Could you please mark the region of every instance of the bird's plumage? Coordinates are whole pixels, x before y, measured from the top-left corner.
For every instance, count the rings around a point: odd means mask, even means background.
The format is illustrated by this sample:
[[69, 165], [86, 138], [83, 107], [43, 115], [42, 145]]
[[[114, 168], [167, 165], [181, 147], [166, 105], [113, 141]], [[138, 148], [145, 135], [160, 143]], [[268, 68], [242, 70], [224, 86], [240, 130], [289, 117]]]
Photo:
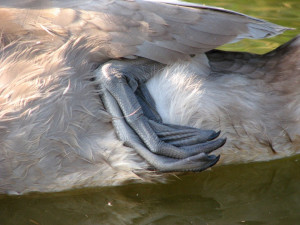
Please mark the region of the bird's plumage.
[[[164, 112], [164, 107], [158, 109], [165, 121], [182, 123], [218, 129], [220, 124], [232, 140], [225, 148], [226, 162], [238, 162], [241, 158], [254, 161], [267, 160], [274, 157], [268, 141], [261, 144], [257, 151], [251, 151], [252, 143], [257, 135], [265, 142], [271, 134], [281, 135], [282, 141], [299, 135], [297, 99], [297, 76], [299, 72], [299, 64], [288, 57], [299, 58], [299, 40], [292, 43], [293, 48], [283, 48], [281, 56], [288, 64], [272, 59], [272, 53], [266, 62], [263, 57], [244, 54], [238, 57], [232, 53], [203, 53], [225, 43], [237, 41], [243, 38], [263, 38], [282, 33], [286, 28], [234, 12], [217, 8], [197, 5], [191, 3], [133, 0], [68, 0], [62, 1], [40, 0], [0, 0], [0, 27], [1, 32], [0, 73], [0, 193], [23, 193], [31, 191], [57, 191], [78, 187], [109, 185], [118, 185], [128, 181], [164, 181], [164, 177], [148, 170], [149, 164], [132, 149], [124, 146], [118, 139], [111, 124], [112, 119], [106, 111], [99, 97], [98, 83], [94, 79], [94, 69], [102, 63], [110, 59], [143, 57], [177, 66], [174, 73], [178, 71], [188, 80], [178, 79], [174, 84], [171, 78], [163, 83], [168, 76], [155, 78], [150, 81], [154, 87], [161, 87], [160, 92], [152, 92], [158, 104], [164, 101], [164, 96], [158, 93], [173, 93], [171, 97], [165, 96], [172, 106]], [[247, 116], [263, 113], [271, 113], [279, 106], [259, 108], [265, 105], [257, 100], [266, 92], [246, 93], [240, 86], [247, 87], [251, 91], [256, 90], [261, 82], [265, 84], [265, 80], [283, 80], [283, 86], [279, 81], [265, 86], [271, 89], [272, 104], [280, 103], [289, 98], [274, 98], [273, 93], [283, 93], [289, 89], [290, 108], [293, 112], [280, 111], [280, 115], [290, 113], [295, 119], [281, 127], [277, 127], [277, 121], [270, 120], [255, 124]], [[231, 120], [241, 122], [245, 119], [258, 134], [243, 132], [244, 126], [237, 127]], [[281, 156], [296, 154], [297, 140], [295, 141], [287, 141], [287, 149]], [[240, 104], [225, 97], [227, 91], [237, 94], [236, 99], [241, 100]], [[219, 99], [214, 105], [214, 87], [221, 87], [217, 92]], [[278, 129], [262, 138], [266, 128]], [[209, 103], [215, 114], [205, 108], [204, 102]], [[294, 69], [283, 76], [291, 64]], [[179, 103], [186, 103], [183, 108], [174, 107]], [[249, 100], [254, 107], [248, 106], [244, 99]], [[272, 64], [277, 64], [275, 76]], [[242, 114], [250, 111], [249, 107], [256, 113]], [[251, 94], [249, 98], [237, 98]], [[190, 54], [199, 54], [191, 59]], [[239, 144], [247, 149], [238, 149]], [[265, 153], [259, 156], [259, 150]], [[242, 105], [247, 107], [239, 110]], [[261, 65], [256, 69], [255, 64]], [[219, 101], [223, 98], [228, 101]]]
[[300, 79], [300, 35], [294, 39], [269, 53], [262, 55], [240, 52], [230, 52], [214, 50], [205, 54], [208, 59], [206, 64], [204, 60], [195, 58], [193, 62], [188, 65], [180, 62], [164, 70], [147, 83], [149, 89], [156, 103], [159, 112], [165, 122], [217, 130], [222, 130], [223, 135], [228, 138], [227, 144], [218, 151], [221, 156], [219, 165], [245, 162], [262, 161], [281, 158], [294, 155], [300, 153], [300, 125], [299, 121], [300, 115], [300, 91], [299, 87]]
[[280, 26], [239, 13], [223, 9], [182, 2], [138, 0], [133, 1], [119, 0], [105, 0], [79, 1], [69, 0], [63, 1], [39, 0], [31, 1], [1, 1], [0, 6], [5, 7], [0, 14], [1, 20], [0, 24], [4, 39], [13, 40], [20, 37], [37, 38], [59, 41], [68, 39], [72, 37], [88, 36], [95, 45], [99, 45], [99, 60], [113, 58], [141, 56], [163, 63], [171, 63], [179, 59], [188, 59], [190, 54], [198, 54], [211, 50], [224, 44], [238, 41], [244, 38], [261, 38], [270, 37], [281, 33], [288, 28]]

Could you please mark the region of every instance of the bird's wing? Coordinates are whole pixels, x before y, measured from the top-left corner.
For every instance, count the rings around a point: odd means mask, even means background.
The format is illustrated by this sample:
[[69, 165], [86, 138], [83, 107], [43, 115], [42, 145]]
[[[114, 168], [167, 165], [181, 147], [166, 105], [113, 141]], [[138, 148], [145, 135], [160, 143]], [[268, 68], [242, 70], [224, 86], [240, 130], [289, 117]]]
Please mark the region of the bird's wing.
[[62, 38], [85, 35], [91, 37], [98, 44], [102, 46], [100, 50], [105, 57], [110, 58], [140, 56], [164, 63], [168, 63], [178, 59], [188, 58], [192, 54], [196, 54], [205, 52], [227, 43], [235, 42], [245, 38], [251, 38], [256, 39], [274, 36], [281, 33], [288, 28], [283, 27], [239, 13], [219, 8], [204, 6], [191, 3], [163, 0], [56, 0], [0, 0], [0, 28], [4, 37], [12, 38], [19, 35], [35, 36], [42, 35], [54, 36]]

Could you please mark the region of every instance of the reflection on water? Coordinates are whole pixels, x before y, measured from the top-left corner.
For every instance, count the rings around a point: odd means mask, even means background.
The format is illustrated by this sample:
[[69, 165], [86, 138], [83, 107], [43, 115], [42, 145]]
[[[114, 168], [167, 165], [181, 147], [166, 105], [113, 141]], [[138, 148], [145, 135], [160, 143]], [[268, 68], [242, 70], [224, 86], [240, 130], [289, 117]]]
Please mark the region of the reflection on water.
[[218, 167], [208, 171], [197, 174], [188, 174], [178, 178], [174, 177], [173, 181], [167, 184], [126, 185], [128, 186], [78, 190], [70, 192], [51, 194], [34, 194], [18, 197], [0, 197], [0, 218], [1, 224], [83, 224], [189, 224], [297, 224], [300, 219], [300, 156], [274, 161], [270, 162]]
[[[143, 184], [80, 190], [53, 194], [32, 194], [24, 196], [16, 196], [12, 197], [0, 196], [0, 224], [71, 224], [173, 224], [274, 224], [299, 224], [300, 218], [300, 156], [270, 162], [216, 167], [209, 171], [176, 177], [169, 184]], [[214, 5], [235, 10], [272, 21], [285, 26], [299, 28], [300, 17], [298, 0], [281, 1], [269, 0], [256, 0], [251, 2], [239, 0], [211, 1], [201, 1], [208, 5]], [[250, 51], [259, 53], [265, 52], [288, 40], [299, 33], [299, 29], [288, 32], [282, 36], [270, 39], [257, 41], [245, 41], [222, 48], [227, 49]]]

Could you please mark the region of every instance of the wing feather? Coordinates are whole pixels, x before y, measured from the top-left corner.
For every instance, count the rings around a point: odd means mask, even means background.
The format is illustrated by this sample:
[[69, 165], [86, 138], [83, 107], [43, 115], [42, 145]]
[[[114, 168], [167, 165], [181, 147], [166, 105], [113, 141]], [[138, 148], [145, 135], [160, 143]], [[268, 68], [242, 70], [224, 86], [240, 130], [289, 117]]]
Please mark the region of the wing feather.
[[227, 43], [235, 42], [245, 38], [262, 38], [274, 36], [283, 32], [288, 28], [283, 27], [239, 13], [224, 9], [183, 2], [163, 0], [66, 0], [62, 1], [56, 0], [0, 0], [0, 27], [6, 40], [13, 40], [21, 36], [36, 37], [42, 39], [54, 40], [58, 38], [63, 40], [73, 37], [88, 36], [98, 44], [106, 45], [99, 47], [104, 58], [134, 57], [134, 55], [144, 57], [164, 63], [169, 63], [179, 59], [187, 58], [191, 54], [196, 54], [205, 52]]

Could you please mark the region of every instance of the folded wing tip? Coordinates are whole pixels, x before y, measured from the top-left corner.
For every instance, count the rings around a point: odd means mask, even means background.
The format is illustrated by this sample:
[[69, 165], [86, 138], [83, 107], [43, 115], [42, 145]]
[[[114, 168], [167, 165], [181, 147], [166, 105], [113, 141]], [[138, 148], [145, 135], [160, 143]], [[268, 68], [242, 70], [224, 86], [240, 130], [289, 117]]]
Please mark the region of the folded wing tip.
[[219, 13], [227, 13], [230, 15], [243, 17], [249, 20], [248, 26], [247, 24], [248, 29], [248, 33], [239, 34], [233, 42], [246, 38], [253, 39], [259, 39], [271, 37], [278, 35], [286, 31], [286, 30], [290, 30], [294, 28], [291, 28], [285, 27], [260, 19], [241, 13], [217, 7], [212, 6], [208, 6], [200, 4], [187, 2], [176, 0], [138, 0], [141, 1], [145, 1], [159, 3], [174, 5], [176, 5], [180, 7], [188, 7], [206, 10], [210, 10], [215, 11]]
[[249, 38], [256, 39], [260, 39], [273, 37], [283, 33], [285, 31], [293, 29], [293, 28], [284, 27], [282, 26], [271, 23], [264, 21], [261, 23], [256, 23], [258, 24], [252, 23], [248, 24], [248, 28], [250, 36], [249, 37]]

